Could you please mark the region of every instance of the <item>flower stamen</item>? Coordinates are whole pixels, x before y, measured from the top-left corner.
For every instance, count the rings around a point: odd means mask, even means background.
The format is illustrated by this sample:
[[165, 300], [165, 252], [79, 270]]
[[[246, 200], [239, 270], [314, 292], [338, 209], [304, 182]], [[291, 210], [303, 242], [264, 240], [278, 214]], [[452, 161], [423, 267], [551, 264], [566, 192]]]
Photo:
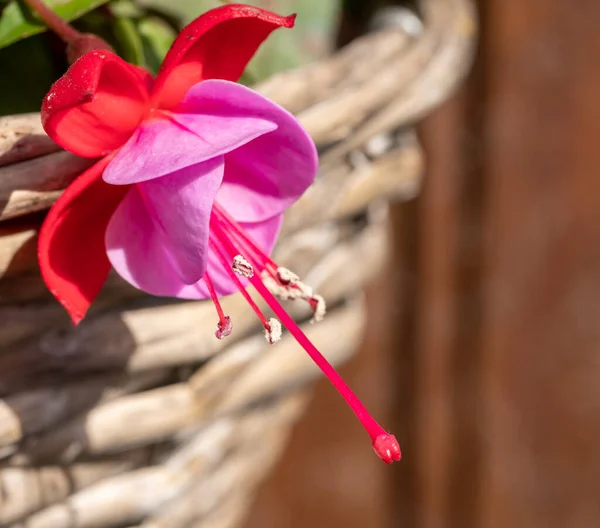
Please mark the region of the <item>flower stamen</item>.
[[277, 279], [281, 284], [285, 286], [299, 282], [300, 280], [299, 276], [290, 270], [286, 268], [282, 267], [278, 267], [276, 273]]
[[264, 331], [265, 337], [269, 344], [274, 344], [280, 340], [282, 336], [282, 326], [279, 320], [275, 318], [270, 318], [268, 322], [268, 326], [265, 326]]
[[231, 233], [243, 250], [246, 255], [251, 261], [255, 262], [257, 266], [264, 267], [271, 270], [276, 270], [279, 266], [264, 252], [258, 246], [231, 217], [225, 210], [215, 203], [213, 209], [214, 216], [218, 220], [219, 224], [223, 224], [226, 229], [231, 231]]
[[230, 317], [225, 315], [217, 295], [212, 281], [207, 271], [204, 276], [204, 279], [212, 301], [218, 314], [219, 320], [215, 334], [216, 337], [220, 340], [230, 335], [232, 331], [232, 322]]
[[283, 285], [270, 273], [266, 270], [261, 271], [261, 279], [269, 291], [279, 299], [284, 300], [295, 300], [301, 296], [301, 292], [296, 288], [291, 288]]
[[317, 323], [322, 321], [326, 313], [326, 304], [325, 299], [321, 296], [316, 294], [309, 298], [308, 301], [310, 306], [313, 311], [313, 316], [311, 320], [312, 323]]
[[241, 276], [248, 278], [252, 277], [254, 274], [254, 270], [252, 264], [246, 260], [243, 256], [238, 254], [233, 259], [232, 268], [234, 272]]
[[257, 316], [261, 322], [264, 328], [268, 328], [269, 322], [258, 306], [254, 301], [241, 282], [239, 278], [233, 270], [223, 249], [210, 238], [208, 243], [217, 256], [221, 264], [228, 273], [238, 289]]
[[218, 322], [216, 331], [215, 332], [215, 336], [220, 340], [231, 335], [233, 326], [231, 318], [226, 315], [224, 320]]
[[[286, 286], [281, 284], [277, 278], [267, 273], [266, 266], [257, 274], [253, 273], [248, 279], [279, 320], [273, 318], [268, 321], [261, 319], [265, 332], [265, 336], [270, 343], [274, 343], [280, 337], [281, 327], [280, 320], [333, 385], [355, 414], [365, 430], [371, 438], [373, 449], [384, 462], [389, 463], [400, 459], [401, 455], [399, 444], [394, 436], [386, 432], [374, 418], [369, 414], [366, 408], [334, 368], [318, 350], [277, 300], [272, 292], [273, 282], [268, 287], [265, 283], [265, 277], [271, 277], [277, 286], [276, 291], [281, 287], [286, 289], [292, 286], [296, 288], [300, 285], [299, 291], [306, 298], [313, 308], [313, 319], [317, 320], [324, 315], [325, 305], [321, 297], [312, 294], [312, 289], [298, 281]], [[227, 256], [234, 260], [239, 254], [231, 239], [236, 239], [241, 235], [246, 242], [250, 239], [238, 225], [234, 233], [227, 233], [230, 223], [222, 220], [225, 216], [217, 214], [211, 218], [211, 231], [217, 239], [222, 247], [213, 244], [219, 253], [219, 259], [235, 277], [236, 284], [242, 293], [249, 296], [236, 275], [227, 264]], [[276, 274], [280, 268], [275, 267]]]
[[[312, 320], [313, 324], [324, 319], [325, 311], [325, 303], [322, 297], [314, 294], [312, 287], [302, 282], [297, 274], [287, 268], [277, 265], [269, 256], [264, 253], [235, 220], [230, 217], [221, 207], [214, 204], [215, 220], [219, 222], [227, 233], [242, 249], [247, 255], [252, 264], [243, 259], [247, 266], [253, 266], [257, 268], [264, 268], [260, 273], [263, 281], [271, 293], [281, 300], [295, 300], [300, 298], [308, 303], [314, 313], [318, 309], [317, 315]], [[244, 258], [240, 255], [235, 257], [234, 261]]]

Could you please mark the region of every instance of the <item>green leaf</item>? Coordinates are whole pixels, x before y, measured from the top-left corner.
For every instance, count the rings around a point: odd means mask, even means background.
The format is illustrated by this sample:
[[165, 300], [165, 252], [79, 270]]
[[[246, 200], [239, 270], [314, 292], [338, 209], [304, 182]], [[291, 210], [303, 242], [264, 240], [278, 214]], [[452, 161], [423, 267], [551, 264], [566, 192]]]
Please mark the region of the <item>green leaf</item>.
[[[47, 28], [39, 18], [31, 13], [30, 9], [21, 0], [11, 0], [2, 10], [0, 14], [0, 49], [25, 38], [45, 31]], [[107, 2], [109, 0], [45, 0], [45, 3], [53, 9], [59, 16], [68, 21], [73, 20]]]
[[140, 66], [145, 66], [143, 43], [140, 35], [133, 21], [128, 18], [116, 18], [113, 22], [113, 28], [116, 39], [119, 45], [120, 55], [128, 62]]
[[156, 74], [176, 35], [172, 27], [162, 20], [156, 17], [149, 17], [139, 21], [138, 26], [138, 30], [142, 41], [146, 67], [151, 71]]
[[113, 15], [117, 17], [136, 19], [141, 18], [146, 12], [139, 6], [129, 0], [113, 0], [110, 5], [110, 10]]

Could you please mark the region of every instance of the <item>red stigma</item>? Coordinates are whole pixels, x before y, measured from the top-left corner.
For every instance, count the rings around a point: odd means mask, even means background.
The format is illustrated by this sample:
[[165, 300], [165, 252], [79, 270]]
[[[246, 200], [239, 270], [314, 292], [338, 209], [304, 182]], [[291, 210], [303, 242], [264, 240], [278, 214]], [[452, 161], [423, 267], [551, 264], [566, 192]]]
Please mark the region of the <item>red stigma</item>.
[[384, 463], [389, 464], [395, 461], [399, 461], [401, 458], [401, 453], [400, 446], [394, 435], [387, 433], [376, 436], [373, 442], [373, 448], [375, 452]]

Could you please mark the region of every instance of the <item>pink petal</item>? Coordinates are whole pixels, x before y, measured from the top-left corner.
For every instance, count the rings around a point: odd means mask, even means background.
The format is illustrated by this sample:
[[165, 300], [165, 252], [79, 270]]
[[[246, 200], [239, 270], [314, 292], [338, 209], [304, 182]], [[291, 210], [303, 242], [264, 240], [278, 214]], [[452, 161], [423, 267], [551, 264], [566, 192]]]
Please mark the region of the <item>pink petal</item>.
[[136, 185], [128, 193], [111, 218], [106, 233], [106, 244], [108, 257], [116, 271], [126, 280], [138, 288], [154, 295], [177, 296], [185, 285], [193, 284], [201, 278], [206, 271], [210, 215], [215, 195], [222, 178], [223, 168], [223, 158], [217, 159], [184, 169], [154, 181]]
[[[317, 151], [313, 141], [292, 114], [248, 88], [228, 81], [220, 80], [207, 80], [191, 88], [175, 111], [185, 114], [198, 113], [206, 114], [214, 112], [224, 116], [240, 116], [261, 118], [277, 124], [277, 129], [261, 136], [226, 154], [224, 182], [216, 198], [238, 222], [258, 222], [281, 213], [297, 200], [313, 182], [318, 168]], [[201, 133], [200, 128], [193, 128], [196, 132]]]
[[233, 115], [225, 108], [214, 108], [206, 107], [206, 113], [171, 115], [167, 118], [156, 118], [146, 121], [139, 126], [105, 171], [103, 178], [108, 183], [119, 185], [144, 182], [205, 161], [234, 150], [263, 134], [273, 131], [277, 125], [273, 122], [260, 116]]
[[[252, 237], [259, 247], [268, 254], [270, 254], [276, 242], [283, 219], [282, 215], [277, 215], [263, 222], [250, 224], [240, 224], [247, 234]], [[209, 250], [208, 259], [208, 265], [207, 269], [218, 295], [222, 296], [237, 292], [237, 287], [212, 250]], [[211, 297], [210, 296], [203, 279], [195, 285], [191, 286], [184, 286], [176, 297], [191, 299], [203, 299]], [[240, 277], [242, 283], [247, 285], [248, 281]]]

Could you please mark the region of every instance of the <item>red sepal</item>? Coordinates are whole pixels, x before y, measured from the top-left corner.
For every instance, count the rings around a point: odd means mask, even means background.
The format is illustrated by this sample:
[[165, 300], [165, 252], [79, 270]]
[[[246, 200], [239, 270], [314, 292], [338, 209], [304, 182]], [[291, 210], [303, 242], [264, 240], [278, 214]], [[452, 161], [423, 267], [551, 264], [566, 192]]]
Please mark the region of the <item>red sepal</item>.
[[192, 22], [181, 31], [165, 58], [157, 77], [152, 94], [153, 107], [172, 109], [193, 85], [205, 79], [220, 79], [237, 81], [259, 46], [272, 31], [280, 27], [292, 28], [294, 24], [295, 15], [283, 17], [259, 8], [245, 5], [229, 4], [210, 10]]
[[128, 139], [147, 111], [149, 98], [148, 89], [152, 81], [150, 74], [139, 68], [131, 65], [112, 53], [101, 50], [95, 50], [84, 55], [76, 61], [62, 77], [55, 82], [43, 100], [41, 113], [44, 129], [53, 140], [67, 150], [79, 156], [91, 158], [103, 156], [119, 147]]
[[42, 277], [51, 292], [69, 313], [74, 324], [78, 324], [101, 289], [111, 268], [105, 249], [105, 232], [109, 221], [114, 211], [128, 190], [129, 186], [116, 186], [105, 183], [100, 176], [113, 156], [107, 156], [99, 161], [70, 184], [50, 210], [40, 230], [38, 246], [38, 258]]

